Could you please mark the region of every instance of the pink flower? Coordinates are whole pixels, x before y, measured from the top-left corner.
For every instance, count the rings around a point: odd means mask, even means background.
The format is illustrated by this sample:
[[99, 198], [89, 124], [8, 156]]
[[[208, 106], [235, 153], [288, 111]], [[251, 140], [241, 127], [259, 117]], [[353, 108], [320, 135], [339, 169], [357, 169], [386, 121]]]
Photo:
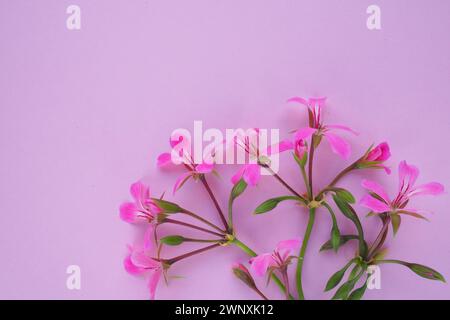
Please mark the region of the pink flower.
[[266, 166], [270, 167], [270, 156], [289, 150], [293, 149], [293, 143], [288, 140], [283, 140], [276, 144], [270, 146], [261, 150], [259, 144], [261, 138], [259, 129], [255, 128], [250, 134], [243, 136], [241, 135], [234, 137], [233, 144], [243, 149], [248, 159], [248, 163], [242, 166], [231, 179], [232, 184], [237, 184], [242, 177], [245, 182], [251, 186], [256, 186], [261, 177], [261, 166]]
[[166, 267], [162, 262], [150, 257], [149, 251], [140, 250], [135, 248], [131, 246], [128, 246], [129, 251], [128, 255], [124, 258], [124, 267], [127, 272], [134, 275], [148, 274], [149, 277], [148, 282], [148, 287], [150, 294], [150, 299], [154, 299], [157, 285]]
[[386, 141], [371, 149], [356, 163], [359, 168], [381, 168], [385, 170], [389, 175], [392, 171], [386, 166], [382, 164], [389, 159], [391, 155], [389, 146]]
[[256, 275], [261, 276], [265, 275], [267, 271], [271, 272], [275, 269], [286, 269], [287, 265], [290, 264], [291, 259], [296, 256], [293, 255], [298, 249], [301, 243], [299, 239], [291, 239], [289, 240], [280, 241], [273, 252], [269, 253], [264, 253], [259, 255], [255, 257], [250, 260], [251, 268], [255, 273]]
[[367, 180], [362, 180], [362, 186], [371, 192], [370, 194], [362, 197], [360, 201], [361, 205], [368, 208], [377, 213], [382, 213], [386, 212], [399, 213], [414, 214], [418, 211], [410, 208], [406, 209], [405, 208], [411, 198], [412, 197], [418, 195], [438, 195], [444, 192], [444, 187], [442, 184], [435, 182], [431, 182], [426, 184], [415, 186], [415, 183], [419, 174], [418, 168], [412, 165], [408, 165], [406, 161], [402, 161], [399, 165], [399, 184], [398, 193], [394, 200], [390, 200], [389, 196], [382, 186], [375, 181]]
[[[213, 154], [208, 157], [208, 159], [204, 159], [202, 163], [195, 163], [194, 158], [190, 149], [190, 143], [187, 138], [183, 136], [179, 136], [178, 139], [174, 139], [174, 137], [171, 137], [170, 142], [171, 147], [175, 149], [175, 153], [179, 156], [178, 160], [188, 171], [179, 176], [176, 181], [173, 188], [173, 193], [175, 193], [188, 179], [192, 177], [196, 179], [202, 174], [208, 173], [214, 171]], [[172, 158], [172, 153], [167, 153], [167, 152], [159, 155], [157, 159], [157, 167], [165, 167], [171, 164], [175, 164]]]
[[139, 181], [132, 184], [130, 188], [130, 192], [135, 202], [126, 202], [122, 203], [119, 209], [120, 213], [120, 217], [124, 222], [133, 223], [146, 222], [150, 224], [146, 232], [145, 239], [145, 247], [147, 248], [151, 246], [151, 242], [150, 240], [155, 226], [158, 222], [158, 214], [161, 213], [161, 209], [157, 207], [155, 203], [151, 200], [149, 187]]
[[357, 135], [357, 132], [346, 126], [340, 125], [324, 125], [322, 121], [322, 109], [325, 103], [326, 99], [325, 97], [304, 99], [300, 97], [295, 97], [288, 100], [288, 102], [297, 102], [307, 107], [309, 116], [309, 127], [300, 129], [295, 133], [295, 140], [306, 140], [314, 135], [319, 137], [324, 136], [328, 142], [333, 152], [339, 155], [345, 159], [349, 159], [351, 152], [351, 148], [349, 143], [340, 137], [329, 131], [335, 130], [344, 130]]
[[307, 146], [305, 140], [301, 139], [296, 139], [294, 142], [294, 152], [297, 157], [297, 158], [301, 160], [306, 152], [307, 152]]

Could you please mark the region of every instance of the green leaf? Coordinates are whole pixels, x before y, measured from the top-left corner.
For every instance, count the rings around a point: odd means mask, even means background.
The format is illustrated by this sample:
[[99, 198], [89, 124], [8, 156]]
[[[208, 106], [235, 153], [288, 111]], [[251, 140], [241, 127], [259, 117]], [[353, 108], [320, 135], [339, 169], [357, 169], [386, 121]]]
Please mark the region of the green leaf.
[[325, 202], [323, 204], [328, 210], [330, 214], [332, 219], [332, 223], [331, 236], [330, 236], [332, 248], [333, 248], [335, 252], [337, 252], [340, 244], [340, 233], [337, 222], [336, 217], [331, 207]]
[[182, 208], [178, 205], [175, 203], [160, 199], [152, 198], [152, 199], [157, 206], [162, 210], [162, 213], [167, 213], [169, 214], [183, 212], [183, 208]]
[[160, 241], [161, 243], [172, 246], [176, 246], [182, 244], [185, 240], [186, 239], [182, 236], [176, 235], [172, 235], [161, 238]]
[[347, 299], [350, 293], [353, 289], [357, 281], [359, 280], [363, 273], [363, 271], [360, 272], [360, 273], [346, 282], [340, 287], [338, 289], [335, 294], [332, 298], [332, 300], [337, 300], [341, 299], [343, 300]]
[[233, 187], [230, 193], [230, 195], [228, 203], [228, 221], [230, 228], [231, 229], [232, 229], [233, 223], [233, 204], [234, 200], [238, 197], [245, 191], [247, 187], [247, 183], [241, 178]]
[[401, 217], [397, 214], [391, 214], [391, 222], [393, 230], [394, 237], [396, 235], [401, 223]]
[[344, 200], [340, 198], [336, 193], [333, 197], [333, 198], [336, 204], [342, 213], [355, 224], [356, 227], [358, 232], [359, 244], [359, 254], [364, 258], [367, 254], [367, 245], [364, 239], [364, 234], [362, 226], [360, 221], [356, 213], [352, 207]]
[[294, 196], [283, 196], [274, 198], [266, 200], [262, 203], [255, 209], [254, 214], [261, 214], [272, 210], [281, 202], [287, 200], [294, 200], [299, 201], [303, 203], [302, 199], [298, 197]]
[[350, 266], [354, 263], [355, 259], [352, 259], [341, 269], [332, 275], [328, 281], [325, 288], [325, 291], [328, 291], [332, 289], [337, 286], [342, 279], [345, 273]]
[[377, 264], [386, 263], [393, 263], [402, 265], [407, 267], [415, 273], [420, 276], [427, 279], [432, 280], [436, 280], [441, 281], [445, 283], [446, 281], [442, 274], [441, 274], [437, 271], [427, 266], [415, 263], [411, 263], [399, 260], [380, 260], [376, 262]]
[[363, 296], [367, 288], [367, 280], [366, 280], [363, 285], [359, 288], [356, 289], [349, 295], [348, 300], [360, 300]]
[[[359, 239], [357, 235], [341, 235], [340, 237], [339, 248], [350, 240], [355, 240]], [[330, 239], [321, 246], [320, 251], [330, 250], [334, 248], [333, 247]]]
[[339, 198], [348, 203], [354, 204], [355, 203], [355, 199], [353, 195], [347, 190], [342, 188], [333, 188], [333, 190]]
[[232, 200], [234, 200], [238, 197], [246, 190], [247, 184], [243, 179], [240, 179], [239, 182], [234, 185], [232, 189], [231, 194], [230, 196]]

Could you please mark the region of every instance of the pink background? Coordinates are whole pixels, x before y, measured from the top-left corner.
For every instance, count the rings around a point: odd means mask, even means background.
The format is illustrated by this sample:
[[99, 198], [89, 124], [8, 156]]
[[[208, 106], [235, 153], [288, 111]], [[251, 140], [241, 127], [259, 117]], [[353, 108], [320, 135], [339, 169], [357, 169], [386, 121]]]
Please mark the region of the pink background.
[[[389, 141], [393, 155], [390, 163], [395, 173], [388, 178], [381, 172], [359, 172], [343, 182], [359, 197], [364, 192], [359, 185], [363, 175], [386, 182], [393, 193], [397, 185], [396, 165], [404, 158], [422, 170], [419, 182], [437, 180], [449, 186], [450, 172], [448, 165], [450, 48], [448, 41], [450, 1], [364, 0], [330, 1], [210, 1], [206, 0], [172, 1], [1, 1], [0, 6], [0, 196], [0, 298], [77, 299], [146, 299], [148, 294], [144, 280], [130, 276], [121, 268], [126, 246], [140, 235], [140, 230], [123, 223], [118, 218], [118, 205], [128, 198], [129, 183], [144, 177], [156, 195], [171, 188], [178, 173], [162, 173], [155, 168], [155, 157], [168, 148], [168, 136], [174, 128], [192, 129], [194, 120], [203, 120], [205, 128], [227, 128], [246, 127], [279, 128], [285, 138], [290, 130], [306, 124], [306, 110], [283, 102], [293, 95], [325, 95], [329, 97], [326, 116], [329, 123], [345, 123], [363, 133], [358, 137], [349, 137], [356, 157], [372, 142]], [[249, 299], [257, 297], [233, 277], [230, 271], [231, 262], [248, 259], [236, 248], [221, 248], [175, 266], [170, 274], [184, 276], [158, 288], [157, 298], [198, 298]], [[414, 206], [435, 212], [430, 223], [405, 218], [395, 241], [389, 241], [389, 257], [426, 264], [440, 271], [449, 279], [449, 197], [415, 198]], [[279, 240], [303, 235], [307, 214], [286, 203], [272, 213], [256, 217], [249, 213], [267, 197], [287, 194], [274, 180], [267, 176], [256, 189], [249, 190], [236, 204], [236, 220], [239, 237], [260, 252], [271, 250]], [[317, 219], [304, 268], [306, 297], [319, 299], [331, 297], [322, 292], [327, 279], [353, 255], [354, 243], [337, 254], [316, 252], [329, 235], [330, 221], [328, 214], [321, 209]], [[387, 299], [450, 298], [448, 285], [420, 278], [401, 266], [385, 265], [382, 269], [382, 289], [367, 291], [366, 299]], [[176, 197], [180, 203], [218, 221], [209, 199], [200, 185], [190, 181]], [[338, 158], [324, 145], [318, 153], [316, 185], [323, 185], [348, 163]], [[234, 168], [220, 168], [223, 180], [212, 179], [211, 184], [225, 206]], [[382, 31], [369, 31], [366, 27], [366, 7], [373, 3], [379, 4], [382, 14]], [[82, 28], [79, 32], [66, 29], [66, 7], [74, 2], [82, 9]], [[82, 289], [70, 291], [66, 287], [66, 267], [72, 264], [80, 265], [82, 273]], [[281, 173], [293, 186], [304, 191], [295, 164], [285, 155]], [[363, 218], [367, 210], [357, 207], [372, 240], [380, 226], [378, 220]], [[341, 232], [353, 232], [351, 223], [339, 216]], [[272, 284], [266, 291], [271, 298], [282, 298]], [[164, 226], [162, 234], [176, 232]], [[171, 249], [168, 256], [180, 251]]]

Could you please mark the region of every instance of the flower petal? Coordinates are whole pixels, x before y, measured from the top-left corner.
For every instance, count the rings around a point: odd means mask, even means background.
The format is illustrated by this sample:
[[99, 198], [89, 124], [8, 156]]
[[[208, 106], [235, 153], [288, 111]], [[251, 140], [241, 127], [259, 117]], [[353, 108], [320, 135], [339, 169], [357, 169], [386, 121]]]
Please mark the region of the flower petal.
[[297, 252], [300, 247], [301, 243], [300, 239], [295, 238], [295, 239], [284, 240], [279, 242], [276, 248], [276, 251], [281, 252], [279, 253], [283, 256], [284, 255], [289, 256], [293, 255]]
[[265, 253], [255, 257], [250, 260], [251, 268], [255, 273], [258, 276], [264, 276], [264, 275], [269, 267], [275, 265], [276, 263], [273, 258], [271, 253]]
[[426, 184], [420, 185], [414, 188], [409, 194], [410, 197], [414, 195], [438, 195], [443, 193], [444, 191], [444, 186], [441, 184], [437, 182], [431, 182]]
[[288, 140], [283, 140], [278, 143], [279, 144], [274, 144], [268, 147], [267, 150], [262, 152], [262, 153], [270, 156], [271, 155], [284, 152], [288, 150], [292, 150], [293, 149], [293, 145], [292, 141]]
[[361, 199], [359, 203], [360, 205], [370, 209], [373, 211], [377, 213], [381, 213], [390, 211], [390, 207], [386, 204], [380, 200], [376, 199], [369, 195], [364, 195]]
[[232, 176], [231, 181], [234, 184], [238, 183], [242, 177], [244, 173], [246, 166], [247, 165], [242, 165], [238, 171]]
[[207, 173], [211, 172], [214, 168], [214, 164], [212, 163], [201, 163], [203, 164], [198, 164], [195, 168], [196, 171], [200, 173]]
[[149, 187], [142, 183], [142, 182], [139, 181], [134, 183], [130, 186], [130, 192], [135, 201], [142, 204], [150, 197], [150, 192]]
[[149, 273], [148, 287], [150, 295], [150, 299], [153, 300], [155, 299], [155, 295], [156, 289], [162, 274], [162, 268], [158, 268], [158, 269], [151, 270]]
[[163, 153], [159, 155], [157, 159], [157, 166], [159, 167], [163, 167], [171, 163], [172, 163], [171, 154], [169, 153]]
[[123, 261], [123, 264], [126, 271], [130, 274], [134, 275], [138, 275], [144, 273], [146, 270], [133, 264], [132, 260], [131, 259], [131, 254], [128, 254]]
[[311, 137], [317, 130], [317, 129], [309, 127], [305, 127], [300, 129], [295, 133], [294, 140], [305, 140]]
[[399, 174], [399, 191], [406, 190], [410, 190], [413, 186], [419, 174], [419, 169], [416, 167], [412, 165], [406, 164], [408, 163], [404, 160], [400, 162], [398, 170]]
[[134, 223], [138, 221], [137, 219], [138, 209], [135, 203], [129, 202], [124, 202], [126, 203], [122, 203], [119, 209], [120, 213], [120, 218], [124, 221], [128, 223]]
[[307, 107], [309, 107], [309, 102], [305, 99], [301, 97], [293, 97], [289, 99], [288, 98], [287, 102], [294, 102], [299, 103]]
[[388, 205], [390, 202], [389, 195], [388, 197], [387, 193], [382, 186], [378, 183], [374, 181], [365, 179], [361, 182], [362, 187], [376, 194], [382, 198]]
[[386, 142], [382, 142], [374, 148], [367, 154], [366, 159], [368, 161], [378, 161], [382, 162], [387, 160], [391, 155], [389, 146]]
[[176, 181], [173, 188], [173, 194], [175, 194], [177, 190], [181, 188], [184, 183], [193, 175], [193, 172], [189, 171], [188, 171], [179, 176]]
[[259, 181], [261, 177], [261, 170], [258, 164], [248, 164], [245, 169], [244, 172], [243, 177], [246, 182], [251, 186], [256, 186]]
[[326, 128], [331, 129], [337, 129], [346, 131], [351, 133], [355, 135], [359, 135], [359, 132], [356, 131], [347, 126], [336, 124], [332, 124], [330, 125], [326, 125]]
[[328, 133], [330, 132], [325, 132], [324, 135], [329, 143], [332, 150], [334, 152], [339, 155], [345, 159], [349, 159], [351, 152], [351, 148], [349, 143], [340, 137], [334, 134]]
[[151, 252], [154, 248], [154, 231], [155, 229], [153, 224], [149, 224], [144, 234], [144, 250], [149, 251]]
[[134, 250], [131, 254], [131, 261], [134, 266], [141, 268], [150, 269], [155, 268], [160, 264], [155, 260], [153, 259], [149, 256], [142, 250]]

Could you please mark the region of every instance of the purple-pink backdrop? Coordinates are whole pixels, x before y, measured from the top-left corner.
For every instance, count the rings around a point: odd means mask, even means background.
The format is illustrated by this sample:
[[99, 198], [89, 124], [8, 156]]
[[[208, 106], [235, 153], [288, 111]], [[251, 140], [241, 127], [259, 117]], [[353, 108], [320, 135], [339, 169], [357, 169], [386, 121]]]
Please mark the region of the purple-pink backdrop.
[[[350, 137], [355, 157], [372, 142], [389, 141], [393, 156], [390, 163], [395, 172], [389, 178], [380, 172], [366, 174], [389, 184], [393, 193], [397, 186], [396, 166], [403, 158], [421, 168], [420, 182], [437, 180], [449, 187], [450, 171], [448, 167], [450, 46], [448, 40], [450, 1], [363, 0], [331, 1], [142, 1], [14, 1], [0, 0], [0, 148], [0, 226], [0, 298], [127, 299], [146, 299], [148, 294], [144, 280], [130, 277], [121, 267], [127, 244], [138, 237], [140, 231], [118, 220], [118, 205], [128, 198], [129, 183], [143, 177], [157, 195], [170, 189], [177, 174], [159, 172], [154, 165], [156, 156], [167, 149], [168, 135], [177, 127], [192, 129], [194, 120], [203, 120], [205, 127], [229, 128], [246, 127], [281, 128], [281, 135], [306, 124], [306, 110], [283, 102], [293, 95], [325, 95], [329, 97], [326, 116], [329, 122], [346, 124], [363, 133], [358, 137]], [[207, 298], [240, 299], [255, 298], [254, 294], [232, 276], [230, 263], [248, 259], [239, 249], [226, 247], [203, 255], [174, 267], [170, 274], [184, 276], [158, 288], [157, 298]], [[413, 201], [416, 207], [434, 211], [430, 222], [405, 218], [396, 239], [389, 242], [389, 257], [431, 265], [449, 278], [449, 198], [446, 194], [437, 198], [425, 197]], [[260, 252], [270, 250], [279, 240], [303, 235], [307, 215], [290, 204], [283, 204], [275, 212], [256, 217], [250, 214], [257, 204], [268, 197], [286, 193], [272, 178], [264, 178], [258, 187], [250, 190], [236, 202], [236, 221], [239, 236]], [[355, 245], [350, 245], [338, 254], [317, 252], [319, 247], [329, 236], [330, 217], [322, 210], [318, 216], [304, 267], [306, 298], [330, 298], [322, 292], [326, 279], [352, 256]], [[450, 298], [448, 285], [423, 279], [398, 265], [383, 265], [382, 270], [382, 289], [367, 291], [366, 299]], [[190, 181], [175, 198], [187, 207], [205, 212], [206, 216], [217, 219], [205, 191]], [[333, 155], [327, 147], [317, 153], [317, 185], [323, 185], [348, 163]], [[66, 27], [66, 6], [78, 4], [82, 11], [82, 30], [70, 32]], [[369, 31], [366, 26], [366, 7], [374, 3], [381, 7], [382, 31]], [[66, 267], [72, 264], [80, 265], [82, 273], [82, 289], [70, 291], [66, 287]], [[234, 168], [221, 169], [222, 179], [211, 183], [225, 205], [230, 187], [229, 178]], [[300, 190], [302, 185], [295, 166], [289, 157], [283, 156], [282, 175]], [[359, 184], [365, 173], [359, 172], [343, 182], [359, 197], [363, 192]], [[371, 239], [379, 228], [378, 219], [364, 219], [365, 210], [358, 208]], [[351, 223], [339, 216], [342, 231], [353, 231]], [[282, 298], [272, 284], [267, 290], [269, 297]], [[165, 226], [163, 233], [174, 233]]]

